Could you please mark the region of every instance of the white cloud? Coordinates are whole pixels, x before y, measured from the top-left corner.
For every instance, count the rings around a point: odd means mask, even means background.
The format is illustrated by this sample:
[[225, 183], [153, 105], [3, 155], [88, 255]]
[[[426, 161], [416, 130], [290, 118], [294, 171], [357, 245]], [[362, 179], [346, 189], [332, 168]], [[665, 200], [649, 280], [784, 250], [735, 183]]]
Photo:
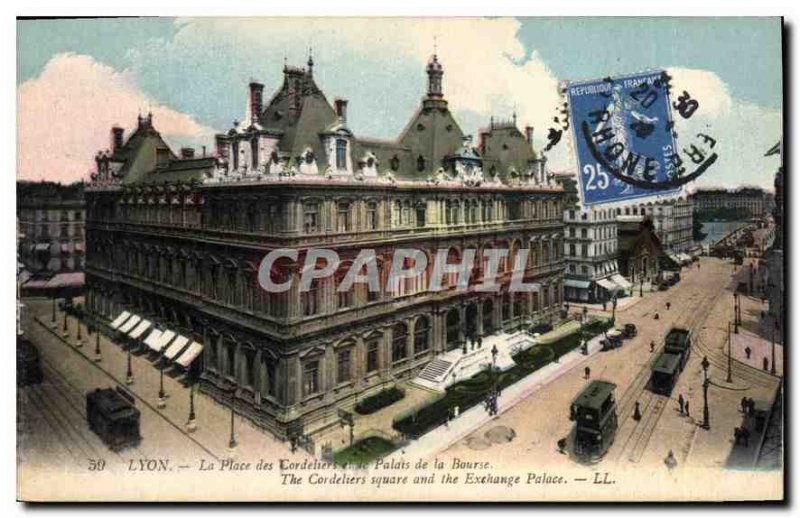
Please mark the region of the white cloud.
[[112, 125], [117, 124], [127, 129], [126, 136], [133, 129], [138, 114], [152, 111], [156, 126], [167, 139], [171, 137], [184, 142], [207, 141], [213, 133], [211, 129], [203, 126], [190, 116], [171, 109], [146, 96], [139, 91], [131, 74], [119, 72], [95, 60], [90, 56], [67, 53], [54, 56], [47, 64], [40, 75], [23, 83], [18, 89], [18, 168], [17, 175], [19, 179], [70, 182], [81, 179], [94, 167], [93, 158], [97, 151], [110, 147], [109, 131]]

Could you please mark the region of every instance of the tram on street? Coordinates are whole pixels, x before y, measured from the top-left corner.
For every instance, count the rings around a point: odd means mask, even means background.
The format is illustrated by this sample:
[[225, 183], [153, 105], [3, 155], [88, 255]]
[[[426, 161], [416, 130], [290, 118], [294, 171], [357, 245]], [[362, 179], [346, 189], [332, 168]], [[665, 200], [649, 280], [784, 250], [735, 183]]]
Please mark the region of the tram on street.
[[691, 334], [689, 330], [682, 328], [672, 328], [666, 335], [664, 347], [651, 363], [650, 388], [652, 392], [664, 395], [670, 395], [691, 354]]
[[141, 441], [140, 430], [140, 411], [135, 407], [133, 397], [122, 388], [118, 386], [116, 390], [109, 388], [102, 389], [98, 388], [86, 394], [87, 419], [90, 429], [95, 433], [114, 451], [118, 451], [126, 447], [138, 445]]
[[40, 357], [38, 348], [25, 338], [17, 336], [17, 386], [24, 386], [36, 384], [43, 382], [43, 374], [40, 363]]
[[607, 381], [593, 380], [578, 395], [572, 402], [570, 408], [570, 420], [575, 421], [574, 432], [573, 451], [576, 457], [586, 462], [594, 462], [599, 460], [608, 450], [613, 443], [617, 428], [616, 402], [614, 396], [615, 384]]

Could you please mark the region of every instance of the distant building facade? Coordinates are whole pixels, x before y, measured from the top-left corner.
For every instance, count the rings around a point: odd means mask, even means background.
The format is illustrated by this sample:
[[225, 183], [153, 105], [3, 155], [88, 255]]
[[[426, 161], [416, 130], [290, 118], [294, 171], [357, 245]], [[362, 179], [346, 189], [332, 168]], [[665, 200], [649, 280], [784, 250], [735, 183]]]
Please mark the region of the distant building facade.
[[652, 222], [654, 231], [659, 239], [662, 249], [666, 252], [674, 253], [685, 252], [695, 246], [693, 239], [693, 212], [692, 203], [689, 199], [682, 197], [673, 199], [653, 202], [634, 204], [617, 208], [616, 211], [618, 216], [648, 216]]
[[620, 273], [632, 283], [634, 288], [643, 283], [651, 283], [656, 281], [660, 272], [660, 264], [659, 259], [662, 254], [662, 247], [654, 228], [653, 221], [649, 216], [621, 216], [617, 217], [618, 231], [618, 243], [619, 257], [618, 261]]
[[724, 209], [738, 210], [744, 216], [758, 218], [765, 216], [766, 207], [769, 202], [763, 189], [752, 187], [744, 187], [732, 190], [724, 189], [698, 189], [689, 197], [695, 214]]
[[617, 263], [617, 231], [616, 214], [614, 209], [591, 208], [581, 211], [576, 205], [564, 211], [565, 234], [564, 238], [565, 274], [565, 300], [592, 303], [607, 301], [620, 291], [630, 289], [630, 284], [620, 276]]
[[83, 183], [64, 185], [48, 182], [17, 182], [17, 214], [21, 236], [19, 244], [19, 256], [28, 272], [42, 274], [62, 272], [79, 272], [83, 270], [85, 246], [85, 208]]
[[[443, 67], [434, 55], [428, 65], [428, 91], [400, 137], [390, 141], [357, 137], [347, 124], [347, 101], [338, 99], [331, 105], [314, 80], [312, 60], [306, 68], [284, 67], [282, 85], [266, 104], [261, 83], [251, 83], [246, 119], [217, 137], [214, 157], [175, 156], [156, 130], [150, 116], [141, 118], [135, 131], [126, 141], [121, 130], [113, 129], [113, 149], [97, 155], [98, 170], [87, 190], [87, 307], [112, 319], [124, 309], [137, 312], [204, 345], [199, 361], [200, 388], [226, 405], [235, 393], [238, 411], [281, 438], [299, 425], [307, 436], [338, 424], [337, 408], [351, 408], [358, 400], [412, 377], [438, 354], [462, 347], [467, 339], [553, 318], [563, 300], [564, 189], [548, 181], [543, 162], [524, 133], [505, 124], [489, 124], [476, 148], [449, 111], [442, 87]], [[510, 293], [507, 288], [514, 261], [502, 261], [498, 281], [505, 288], [499, 293], [480, 293], [473, 288], [483, 280], [486, 264], [478, 260], [467, 290], [456, 290], [451, 279], [440, 293], [427, 291], [435, 250], [447, 249], [448, 262], [460, 262], [464, 249], [477, 249], [479, 258], [487, 248], [530, 249], [524, 279], [541, 285], [534, 293]], [[336, 291], [360, 249], [376, 249], [381, 282], [386, 281], [393, 252], [397, 247], [423, 249], [430, 265], [417, 277], [374, 292], [359, 283], [346, 292]], [[270, 273], [276, 282], [290, 281], [288, 292], [270, 293], [260, 287], [257, 279], [260, 262], [267, 252], [281, 248], [297, 250], [301, 262], [311, 248], [336, 249], [343, 262], [333, 277], [313, 282], [308, 292], [299, 290], [300, 267], [278, 262]]]

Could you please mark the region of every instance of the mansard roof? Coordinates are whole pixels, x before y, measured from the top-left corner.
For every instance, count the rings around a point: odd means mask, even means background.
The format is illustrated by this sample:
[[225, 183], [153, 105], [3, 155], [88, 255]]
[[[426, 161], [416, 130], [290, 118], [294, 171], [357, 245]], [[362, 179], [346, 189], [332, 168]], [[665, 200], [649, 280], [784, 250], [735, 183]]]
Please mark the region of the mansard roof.
[[502, 181], [507, 182], [511, 169], [521, 173], [529, 169], [531, 162], [538, 159], [537, 155], [523, 133], [516, 127], [516, 121], [498, 122], [491, 121], [489, 128], [481, 131], [481, 149], [484, 163], [483, 170], [490, 171], [494, 168]]

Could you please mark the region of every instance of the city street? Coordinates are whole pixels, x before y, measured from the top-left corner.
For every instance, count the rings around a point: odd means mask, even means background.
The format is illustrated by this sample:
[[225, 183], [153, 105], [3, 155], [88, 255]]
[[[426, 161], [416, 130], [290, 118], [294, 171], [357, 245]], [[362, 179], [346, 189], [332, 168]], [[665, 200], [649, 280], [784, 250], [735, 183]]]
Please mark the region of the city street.
[[[582, 364], [565, 373], [486, 425], [480, 428], [439, 455], [439, 459], [484, 460], [489, 454], [495, 464], [506, 467], [527, 466], [568, 469], [582, 467], [575, 458], [558, 452], [556, 442], [570, 434], [569, 407], [571, 401], [585, 385], [584, 366], [591, 368], [591, 379], [602, 379], [615, 383], [619, 426], [614, 444], [600, 462], [592, 466], [591, 470], [638, 468], [667, 472], [663, 461], [669, 451], [673, 451], [679, 467], [708, 468], [723, 466], [733, 445], [733, 429], [741, 424], [742, 416], [739, 403], [743, 395], [770, 404], [780, 379], [734, 359], [731, 363], [732, 383], [727, 383], [726, 327], [733, 314], [733, 269], [730, 261], [702, 257], [700, 270], [695, 264], [683, 271], [682, 281], [667, 291], [652, 293], [628, 309], [617, 309], [617, 324], [636, 323], [639, 335], [625, 342], [622, 348], [592, 356]], [[688, 327], [694, 334], [693, 353], [669, 399], [655, 395], [645, 388], [649, 376], [650, 342], [654, 340], [658, 351], [669, 328], [674, 326]], [[703, 400], [701, 361], [708, 356], [711, 385], [709, 389], [710, 431], [698, 426], [702, 420]], [[512, 429], [516, 436], [509, 443], [479, 440], [500, 426]], [[677, 402], [679, 394], [689, 401], [689, 416], [681, 415]], [[744, 323], [757, 319], [758, 311], [742, 311]], [[639, 402], [643, 419], [633, 420], [634, 405]], [[749, 298], [743, 309], [761, 301]], [[664, 307], [669, 300], [671, 309]]]
[[[236, 448], [229, 448], [231, 412], [205, 395], [195, 392], [194, 403], [198, 429], [189, 433], [186, 425], [189, 413], [189, 389], [168, 375], [164, 374], [164, 388], [168, 397], [166, 408], [158, 408], [159, 370], [144, 356], [131, 355], [134, 383], [128, 386], [124, 384], [127, 367], [127, 355], [122, 349], [102, 336], [100, 342], [102, 361], [94, 362], [95, 334], [88, 340], [85, 325], [82, 330], [83, 347], [75, 347], [77, 329], [74, 317], [68, 318], [69, 338], [62, 337], [64, 313], [58, 312], [56, 329], [51, 329], [52, 305], [48, 299], [28, 299], [23, 317], [25, 335], [40, 351], [44, 380], [41, 384], [22, 388], [18, 391], [20, 476], [26, 473], [61, 472], [80, 473], [88, 471], [92, 462], [105, 460], [105, 471], [131, 471], [130, 459], [169, 459], [170, 466], [177, 470], [190, 466], [194, 469], [200, 460], [245, 459], [251, 460], [287, 458], [300, 459], [308, 455], [302, 450], [291, 453], [288, 443], [282, 443], [237, 415], [234, 421]], [[90, 389], [123, 386], [135, 396], [136, 406], [141, 411], [140, 428], [142, 440], [139, 446], [114, 453], [89, 429], [86, 420], [85, 395]]]

